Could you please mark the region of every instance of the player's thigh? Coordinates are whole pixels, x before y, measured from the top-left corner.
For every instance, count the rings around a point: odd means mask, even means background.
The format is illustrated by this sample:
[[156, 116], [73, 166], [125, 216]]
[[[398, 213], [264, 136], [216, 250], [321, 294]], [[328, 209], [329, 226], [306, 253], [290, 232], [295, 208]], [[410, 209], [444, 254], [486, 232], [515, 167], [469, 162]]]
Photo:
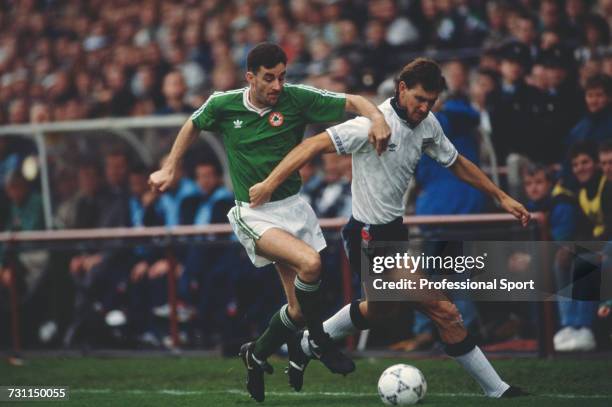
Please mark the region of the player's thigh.
[[256, 241], [255, 245], [257, 254], [267, 258], [275, 262], [290, 266], [299, 273], [315, 274], [319, 274], [321, 266], [320, 256], [318, 252], [304, 242], [285, 231], [278, 228], [270, 228]]

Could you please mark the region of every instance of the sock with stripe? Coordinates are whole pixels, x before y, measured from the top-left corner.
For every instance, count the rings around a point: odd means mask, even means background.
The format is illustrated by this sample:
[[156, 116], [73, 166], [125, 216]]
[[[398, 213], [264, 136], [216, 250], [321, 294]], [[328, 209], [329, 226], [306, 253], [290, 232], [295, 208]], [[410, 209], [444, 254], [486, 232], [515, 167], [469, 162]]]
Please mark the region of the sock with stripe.
[[[365, 318], [361, 313], [359, 307], [360, 301], [356, 300], [351, 303], [346, 305], [335, 314], [323, 323], [323, 328], [326, 333], [329, 334], [333, 341], [339, 341], [362, 330], [365, 330], [369, 328], [369, 324]], [[309, 332], [305, 331], [301, 342], [301, 346], [304, 353], [312, 358], [312, 353], [309, 344]]]
[[499, 398], [510, 386], [502, 380], [481, 350], [475, 343], [469, 334], [464, 340], [455, 344], [446, 344], [445, 349], [447, 354], [455, 359], [478, 383], [488, 397]]
[[271, 319], [267, 328], [264, 332], [256, 341], [253, 353], [256, 359], [260, 360], [264, 360], [278, 350], [280, 346], [286, 342], [289, 337], [297, 331], [296, 323], [290, 318], [288, 311], [288, 306], [286, 303], [281, 309], [274, 314]]
[[327, 336], [323, 329], [322, 318], [323, 306], [323, 297], [321, 289], [320, 291], [321, 280], [311, 283], [304, 282], [297, 275], [294, 282], [296, 297], [300, 306], [306, 326], [310, 333], [310, 339], [314, 341], [318, 346], [327, 342]]

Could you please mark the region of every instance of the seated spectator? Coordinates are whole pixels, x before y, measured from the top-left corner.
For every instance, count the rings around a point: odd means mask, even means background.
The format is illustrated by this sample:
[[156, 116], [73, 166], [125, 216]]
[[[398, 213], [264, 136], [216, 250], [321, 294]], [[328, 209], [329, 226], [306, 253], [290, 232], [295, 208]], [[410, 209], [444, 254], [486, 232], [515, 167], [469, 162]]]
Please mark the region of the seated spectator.
[[[17, 249], [0, 246], [0, 297], [9, 298], [8, 291], [10, 284], [14, 282], [19, 294], [21, 301], [25, 306], [23, 311], [25, 315], [24, 322], [26, 332], [32, 332], [39, 322], [41, 312], [32, 305], [33, 296], [38, 292], [44, 277], [49, 260], [49, 254], [46, 250], [32, 249]], [[8, 220], [3, 230], [18, 231], [31, 231], [45, 229], [42, 200], [40, 194], [34, 190], [20, 172], [14, 171], [8, 175], [4, 181], [4, 185], [9, 204]], [[0, 301], [0, 308], [4, 305]]]
[[[595, 349], [596, 345], [592, 327], [598, 304], [595, 299], [599, 298], [600, 268], [592, 265], [601, 263], [582, 249], [576, 247], [576, 252], [570, 264], [562, 264], [557, 273], [558, 286], [565, 288], [559, 292], [570, 298], [559, 300], [561, 330], [554, 336], [554, 343], [556, 351], [589, 351]], [[595, 145], [587, 141], [574, 144], [571, 148], [569, 156], [572, 167], [572, 171], [577, 181], [577, 186], [573, 193], [576, 198], [578, 207], [577, 225], [575, 239], [580, 240], [600, 240], [604, 233], [604, 217], [602, 205], [602, 197], [606, 183], [606, 179], [597, 168], [597, 153]], [[561, 184], [557, 184], [556, 190], [562, 189]]]
[[579, 141], [588, 140], [592, 142], [597, 143], [612, 139], [612, 110], [609, 105], [612, 100], [612, 77], [603, 74], [599, 74], [588, 79], [585, 88], [585, 101], [587, 109], [587, 113], [575, 126], [570, 132], [565, 145], [570, 146]]
[[[126, 315], [129, 328], [128, 335], [140, 345], [156, 347], [160, 345], [159, 338], [155, 335], [152, 314], [152, 295], [159, 295], [159, 291], [164, 290], [161, 294], [165, 299], [168, 286], [162, 284], [158, 291], [153, 291], [151, 283], [148, 278], [152, 265], [161, 259], [165, 260], [155, 247], [139, 246], [133, 249], [133, 253], [125, 259], [130, 265], [129, 279], [126, 283], [127, 287]], [[150, 189], [148, 185], [148, 177], [150, 172], [144, 166], [134, 166], [129, 172], [130, 198], [129, 202], [131, 225], [133, 227], [154, 226], [163, 225], [163, 220], [155, 209], [156, 196]]]
[[232, 193], [223, 184], [222, 172], [218, 164], [211, 161], [201, 161], [195, 165], [194, 173], [195, 175], [195, 181], [199, 189], [199, 193], [186, 197], [181, 204], [180, 211], [181, 224], [189, 224], [204, 225], [216, 223], [227, 223], [227, 213], [234, 204]]
[[130, 216], [130, 224], [132, 227], [155, 226], [163, 225], [164, 220], [154, 208], [157, 197], [153, 191], [151, 191], [148, 185], [148, 177], [150, 172], [144, 166], [135, 166], [130, 170], [129, 177], [129, 184], [130, 196], [129, 200]]
[[[608, 243], [605, 247], [605, 251], [603, 263], [603, 269], [604, 277], [608, 282], [612, 281], [612, 245], [610, 242], [612, 239], [612, 142], [609, 140], [602, 143], [599, 147], [599, 160], [602, 171], [607, 180], [604, 195], [602, 198], [602, 203], [605, 229], [604, 238]], [[598, 312], [599, 318], [608, 318], [612, 307], [612, 300], [608, 300], [601, 303]]]
[[334, 154], [326, 154], [322, 156], [324, 177], [323, 182], [312, 194], [313, 209], [319, 218], [350, 217], [351, 213], [351, 199], [350, 182], [343, 176], [342, 167], [339, 159]]
[[[184, 176], [182, 167], [180, 169], [180, 173], [176, 175], [179, 180], [175, 185], [161, 195], [155, 205], [155, 211], [157, 212], [157, 216], [162, 217], [164, 226], [172, 227], [180, 224], [181, 222], [180, 208], [185, 198], [197, 195], [200, 193], [197, 185], [191, 178]], [[161, 159], [160, 168], [163, 166], [163, 162], [167, 159], [167, 155]]]
[[163, 82], [162, 92], [164, 99], [164, 104], [160, 109], [156, 110], [155, 114], [163, 115], [166, 114], [177, 114], [181, 113], [190, 114], [194, 111], [193, 107], [187, 104], [185, 100], [187, 93], [187, 88], [182, 72], [175, 70], [170, 72], [164, 77]]
[[602, 198], [602, 209], [604, 220], [604, 227], [605, 231], [603, 236], [603, 240], [612, 241], [612, 140], [606, 140], [599, 145], [599, 163], [604, 176], [606, 177], [606, 184]]
[[523, 175], [523, 182], [527, 199], [526, 208], [531, 212], [544, 212], [548, 214], [548, 219], [552, 239], [556, 241], [567, 241], [572, 239], [575, 235], [577, 216], [577, 209], [575, 199], [572, 193], [566, 190], [559, 188], [553, 189], [553, 179], [549, 169], [541, 164], [531, 164], [525, 168]]
[[20, 172], [15, 171], [9, 174], [4, 181], [5, 190], [10, 203], [8, 221], [5, 226], [5, 230], [20, 231], [28, 231], [45, 229], [42, 199], [39, 193], [32, 190], [29, 184]]
[[55, 223], [58, 228], [62, 229], [85, 228], [95, 228], [98, 224], [98, 219], [103, 207], [101, 192], [103, 185], [99, 167], [93, 162], [84, 161], [79, 166], [77, 170], [77, 190], [73, 197], [62, 203], [57, 209]]
[[[129, 249], [107, 249], [102, 251], [86, 252], [74, 257], [70, 263], [70, 272], [76, 287], [74, 320], [64, 335], [64, 346], [68, 347], [73, 346], [82, 330], [83, 341], [88, 344], [98, 338], [98, 333], [91, 324], [99, 317], [109, 311], [115, 309], [124, 298], [130, 264], [124, 260], [129, 257], [131, 253]], [[129, 195], [128, 188], [128, 155], [124, 150], [115, 149], [106, 154], [104, 161], [105, 186], [99, 193], [101, 207], [91, 206], [90, 209], [98, 208], [94, 226], [106, 228], [113, 227], [127, 227], [130, 223]], [[99, 203], [90, 201], [94, 206]]]
[[[242, 271], [224, 267], [228, 260], [222, 261], [228, 252], [224, 246], [204, 246], [197, 244], [187, 249], [184, 265], [184, 270], [179, 282], [179, 293], [183, 299], [197, 307], [199, 316], [198, 327], [209, 333], [215, 331], [221, 322], [228, 300], [235, 298], [233, 285], [234, 277]], [[181, 222], [187, 224], [204, 225], [227, 222], [227, 214], [234, 204], [233, 195], [223, 184], [222, 170], [216, 162], [210, 161], [202, 161], [196, 164], [194, 172], [199, 194], [186, 198], [181, 205]], [[207, 235], [206, 240], [217, 240], [213, 235]]]

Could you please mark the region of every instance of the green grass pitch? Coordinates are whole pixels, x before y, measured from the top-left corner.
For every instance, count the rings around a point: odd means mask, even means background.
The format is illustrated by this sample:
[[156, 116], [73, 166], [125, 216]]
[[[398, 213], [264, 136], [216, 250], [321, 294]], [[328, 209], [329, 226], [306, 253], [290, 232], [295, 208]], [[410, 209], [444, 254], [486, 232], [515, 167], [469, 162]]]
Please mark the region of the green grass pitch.
[[[271, 359], [276, 373], [266, 377], [267, 396], [263, 406], [383, 406], [376, 393], [376, 384], [381, 371], [395, 363], [410, 363], [422, 370], [428, 382], [428, 393], [420, 406], [555, 406], [612, 406], [612, 361], [605, 359], [592, 360], [576, 359], [545, 360], [529, 359], [499, 360], [492, 362], [505, 379], [532, 392], [534, 396], [511, 400], [490, 400], [480, 395], [480, 389], [454, 361], [446, 359], [434, 360], [411, 360], [407, 357], [403, 359], [357, 359], [357, 371], [346, 378], [330, 374], [317, 362], [312, 362], [307, 370], [304, 388], [301, 393], [295, 393], [289, 388], [283, 371], [286, 361], [281, 359]], [[255, 406], [259, 404], [247, 398], [244, 388], [244, 370], [238, 358], [229, 359], [193, 357], [115, 358], [61, 358], [41, 357], [29, 360], [24, 367], [14, 367], [0, 362], [0, 386], [15, 385], [59, 385], [70, 386], [70, 401], [13, 403], [18, 406], [28, 405], [119, 406]], [[0, 407], [11, 404], [2, 402]]]

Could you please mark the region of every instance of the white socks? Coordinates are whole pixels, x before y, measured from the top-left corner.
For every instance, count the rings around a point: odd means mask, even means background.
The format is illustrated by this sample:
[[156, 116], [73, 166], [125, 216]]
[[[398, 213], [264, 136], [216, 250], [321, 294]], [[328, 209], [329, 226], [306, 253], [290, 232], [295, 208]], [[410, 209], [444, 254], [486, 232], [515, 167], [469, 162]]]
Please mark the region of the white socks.
[[[347, 304], [331, 317], [323, 322], [323, 329], [325, 333], [329, 334], [333, 341], [338, 341], [350, 335], [353, 335], [360, 330], [353, 324], [350, 314], [350, 310], [351, 304]], [[301, 343], [302, 349], [307, 356], [312, 357], [312, 353], [309, 344], [309, 332], [305, 330]]]
[[465, 354], [460, 356], [455, 356], [454, 358], [478, 383], [488, 397], [499, 398], [510, 386], [502, 380], [488, 360], [478, 346], [475, 346], [472, 350]]

